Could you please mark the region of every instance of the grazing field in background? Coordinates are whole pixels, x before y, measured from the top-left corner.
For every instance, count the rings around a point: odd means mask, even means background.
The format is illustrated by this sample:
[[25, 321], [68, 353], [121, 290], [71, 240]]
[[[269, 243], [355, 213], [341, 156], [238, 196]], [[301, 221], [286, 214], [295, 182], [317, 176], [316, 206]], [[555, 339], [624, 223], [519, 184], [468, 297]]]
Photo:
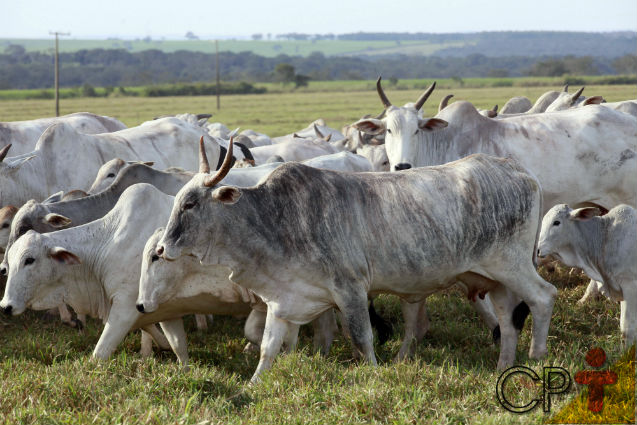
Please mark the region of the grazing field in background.
[[[88, 111], [118, 118], [128, 126], [134, 126], [160, 115], [188, 112], [195, 113], [214, 113], [209, 122], [222, 122], [230, 128], [252, 129], [273, 136], [287, 134], [305, 127], [316, 118], [322, 118], [332, 127], [340, 129], [344, 124], [352, 123], [366, 114], [377, 114], [381, 112], [382, 105], [376, 93], [374, 83], [367, 81], [329, 82], [312, 82], [308, 89], [291, 92], [261, 94], [257, 95], [235, 95], [221, 96], [221, 110], [216, 111], [216, 98], [212, 96], [147, 98], [143, 97], [73, 98], [60, 100], [60, 113], [64, 114], [81, 111]], [[424, 107], [425, 116], [432, 116], [437, 113], [439, 101], [446, 95], [452, 93], [456, 96], [450, 102], [467, 99], [479, 108], [491, 108], [497, 103], [501, 108], [510, 97], [523, 95], [529, 97], [533, 103], [540, 95], [548, 90], [562, 90], [562, 83], [556, 78], [554, 86], [528, 87], [523, 86], [471, 88], [458, 87], [458, 83], [450, 81], [441, 81]], [[0, 100], [0, 121], [26, 120], [54, 115], [54, 100]], [[390, 100], [397, 105], [415, 101], [432, 81], [401, 81], [394, 87], [386, 83], [386, 92]], [[583, 95], [603, 95], [608, 102], [637, 98], [637, 88], [633, 85], [587, 85]], [[472, 79], [466, 83], [475, 86], [492, 84], [491, 79]], [[513, 79], [516, 84], [524, 83], [525, 79]], [[281, 84], [268, 87], [282, 89]], [[577, 86], [572, 86], [570, 92], [577, 90]]]
[[[459, 291], [451, 289], [429, 297], [428, 310], [431, 326], [423, 342], [417, 345], [415, 359], [402, 363], [391, 362], [399, 349], [403, 329], [399, 303], [393, 296], [383, 296], [376, 303], [378, 312], [395, 323], [393, 337], [383, 346], [375, 345], [380, 367], [371, 367], [354, 361], [347, 339], [339, 335], [327, 359], [311, 353], [311, 331], [303, 326], [298, 353], [279, 356], [261, 384], [250, 388], [247, 383], [258, 362], [258, 353], [244, 353], [243, 320], [216, 316], [208, 332], [196, 332], [193, 318], [186, 318], [191, 366], [190, 372], [182, 372], [173, 353], [155, 351], [153, 359], [139, 357], [139, 332], [129, 335], [108, 363], [89, 359], [103, 326], [93, 319], [82, 333], [61, 325], [58, 320], [48, 320], [40, 313], [30, 311], [19, 317], [0, 317], [0, 423], [124, 423], [128, 424], [269, 423], [461, 423], [514, 424], [541, 423], [544, 417], [540, 408], [523, 415], [508, 413], [498, 404], [495, 394], [499, 373], [495, 370], [499, 349], [491, 343], [491, 334]], [[364, 92], [292, 93], [222, 97], [222, 109], [217, 114], [214, 97], [178, 98], [89, 98], [64, 100], [60, 105], [63, 113], [85, 110], [115, 116], [131, 127], [156, 115], [185, 112], [215, 112], [213, 119], [234, 127], [250, 128], [276, 136], [299, 129], [321, 116], [334, 128], [355, 120], [364, 114], [381, 112], [381, 106], [375, 91]], [[603, 299], [579, 306], [576, 301], [583, 295], [587, 280], [563, 267], [551, 274], [542, 271], [544, 278], [554, 283], [559, 290], [548, 339], [549, 356], [541, 361], [528, 360], [531, 319], [521, 334], [516, 361], [541, 373], [541, 366], [560, 366], [572, 373], [588, 368], [584, 356], [594, 346], [604, 348], [611, 363], [620, 358], [619, 305]], [[501, 106], [512, 95], [528, 95], [533, 101], [548, 88], [453, 89], [457, 99], [471, 100], [479, 107]], [[51, 116], [53, 101], [38, 100], [0, 102], [1, 121]], [[586, 87], [586, 95], [601, 94], [610, 101], [636, 97], [632, 86]], [[396, 105], [415, 100], [421, 91], [386, 90], [389, 97]], [[520, 387], [516, 400], [527, 401], [538, 396], [540, 389], [532, 384]], [[434, 115], [439, 101], [448, 91], [436, 90], [424, 109], [427, 115]], [[575, 384], [568, 395], [553, 398], [553, 413], [576, 395]]]

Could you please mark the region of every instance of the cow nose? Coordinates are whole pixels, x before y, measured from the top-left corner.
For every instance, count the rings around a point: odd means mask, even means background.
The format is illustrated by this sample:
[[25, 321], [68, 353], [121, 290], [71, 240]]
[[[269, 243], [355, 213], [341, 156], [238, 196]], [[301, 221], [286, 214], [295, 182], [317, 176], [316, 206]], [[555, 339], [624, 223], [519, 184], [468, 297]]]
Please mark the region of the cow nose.
[[163, 246], [159, 246], [156, 250], [157, 255], [162, 256], [162, 255], [164, 252], [164, 248]]
[[144, 305], [141, 303], [137, 304], [136, 305], [137, 310], [141, 313], [144, 313]]
[[2, 309], [4, 313], [5, 314], [9, 316], [12, 314], [12, 306], [10, 305], [5, 306], [7, 307], [2, 308]]
[[409, 169], [411, 168], [411, 164], [405, 163], [400, 163], [396, 165], [395, 166], [395, 170], [398, 171]]
[[0, 268], [0, 275], [2, 276], [6, 276], [7, 274], [7, 268], [3, 266], [1, 267]]

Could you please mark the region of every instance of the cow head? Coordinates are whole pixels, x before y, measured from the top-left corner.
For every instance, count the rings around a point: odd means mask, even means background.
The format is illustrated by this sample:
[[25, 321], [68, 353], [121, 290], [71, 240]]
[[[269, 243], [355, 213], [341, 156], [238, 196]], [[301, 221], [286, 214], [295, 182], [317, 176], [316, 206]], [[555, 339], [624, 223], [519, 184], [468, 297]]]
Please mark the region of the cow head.
[[115, 158], [108, 161], [101, 166], [93, 183], [89, 190], [89, 193], [94, 194], [104, 191], [107, 188], [113, 183], [122, 170], [130, 165], [140, 163], [149, 166], [153, 166], [154, 162], [125, 161], [119, 158]]
[[389, 161], [384, 144], [379, 145], [365, 145], [357, 149], [356, 153], [368, 159], [372, 166], [373, 171], [390, 171]]
[[[51, 212], [47, 204], [30, 200], [19, 209], [15, 214], [12, 221], [6, 247], [7, 251], [21, 237], [26, 234], [29, 230], [33, 230], [39, 233], [48, 233], [68, 227], [71, 223], [70, 219], [62, 215]], [[6, 274], [8, 267], [6, 255], [0, 266], [0, 274]]]
[[82, 263], [76, 255], [62, 247], [52, 246], [47, 236], [31, 231], [18, 240], [8, 251], [5, 256], [9, 266], [8, 278], [3, 299], [0, 303], [0, 307], [6, 314], [17, 315], [21, 313], [28, 307], [39, 310], [56, 307], [62, 301], [60, 279], [68, 272], [70, 267]]
[[136, 304], [139, 311], [145, 313], [150, 313], [155, 311], [159, 305], [169, 300], [177, 292], [179, 283], [183, 280], [184, 271], [180, 264], [176, 264], [169, 262], [162, 258], [157, 254], [157, 246], [165, 230], [163, 227], [157, 229], [148, 240], [144, 248], [142, 262], [138, 298]]
[[15, 206], [10, 205], [4, 207], [0, 209], [0, 249], [3, 253], [8, 243], [11, 228], [11, 224], [13, 221], [13, 219], [18, 210]]
[[560, 204], [551, 208], [545, 215], [542, 222], [538, 245], [538, 256], [541, 257], [552, 255], [559, 259], [567, 265], [573, 265], [578, 263], [574, 260], [577, 257], [576, 248], [586, 242], [578, 240], [580, 234], [579, 223], [588, 221], [598, 216], [602, 215], [602, 211], [596, 207], [589, 207], [574, 209], [565, 204]]
[[370, 135], [385, 134], [385, 144], [391, 171], [399, 171], [417, 166], [415, 159], [419, 146], [423, 142], [422, 135], [442, 129], [448, 125], [446, 121], [435, 118], [420, 118], [418, 114], [423, 105], [435, 88], [434, 82], [415, 103], [400, 107], [393, 106], [383, 91], [380, 77], [377, 81], [377, 91], [385, 109], [381, 115], [376, 118], [365, 118], [358, 121], [353, 125], [359, 130]]
[[215, 237], [215, 231], [214, 220], [224, 221], [225, 216], [230, 214], [226, 206], [236, 203], [242, 195], [240, 189], [234, 187], [218, 185], [231, 169], [233, 138], [231, 137], [226, 155], [222, 165], [214, 175], [208, 174], [210, 170], [202, 139], [200, 143], [200, 173], [194, 176], [176, 195], [169, 221], [157, 249], [157, 254], [168, 260], [174, 260], [183, 255], [191, 254], [203, 261], [204, 257], [210, 257], [208, 251], [210, 239]]

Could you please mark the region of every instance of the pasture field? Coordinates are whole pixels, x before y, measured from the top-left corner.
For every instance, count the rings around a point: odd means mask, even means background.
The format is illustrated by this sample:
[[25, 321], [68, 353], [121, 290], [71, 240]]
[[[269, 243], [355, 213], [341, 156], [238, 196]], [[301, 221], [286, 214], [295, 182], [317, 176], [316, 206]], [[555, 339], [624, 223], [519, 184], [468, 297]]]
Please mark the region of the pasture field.
[[[327, 359], [311, 353], [311, 330], [303, 327], [298, 352], [279, 356], [260, 384], [251, 387], [247, 383], [258, 362], [258, 353], [244, 353], [243, 320], [216, 316], [208, 332], [196, 332], [193, 318], [186, 318], [191, 362], [189, 372], [182, 372], [173, 353], [155, 351], [153, 359], [139, 357], [139, 333], [130, 334], [107, 363], [89, 358], [103, 326], [91, 318], [82, 334], [34, 311], [17, 317], [0, 317], [0, 423], [49, 424], [90, 423], [104, 424], [297, 423], [345, 423], [540, 424], [546, 417], [540, 408], [523, 415], [508, 413], [498, 404], [495, 393], [499, 373], [495, 370], [499, 349], [491, 343], [491, 334], [458, 290], [450, 289], [428, 298], [430, 329], [423, 342], [417, 345], [415, 358], [402, 363], [391, 362], [399, 349], [403, 329], [399, 303], [393, 296], [383, 296], [375, 303], [378, 313], [394, 322], [393, 337], [384, 345], [375, 345], [379, 367], [371, 367], [354, 361], [348, 341], [339, 335]], [[560, 267], [552, 274], [542, 271], [544, 278], [554, 283], [559, 290], [548, 339], [549, 356], [540, 361], [528, 360], [531, 319], [520, 336], [516, 361], [540, 373], [542, 366], [561, 366], [572, 374], [588, 367], [584, 359], [589, 348], [603, 347], [611, 363], [620, 358], [619, 305], [603, 299], [578, 306], [575, 302], [583, 295], [587, 280]], [[321, 116], [334, 128], [353, 121], [364, 114], [382, 111], [376, 92], [328, 92], [227, 96], [222, 99], [222, 109], [210, 120], [252, 129], [276, 136], [299, 129]], [[185, 112], [215, 112], [215, 97], [169, 98], [125, 98], [80, 98], [61, 101], [62, 114], [84, 110], [117, 117], [131, 127], [156, 115]], [[534, 101], [547, 87], [503, 87], [483, 89], [453, 89], [457, 99], [469, 99], [479, 107], [502, 106], [505, 100], [514, 95], [527, 95]], [[49, 100], [0, 101], [0, 119], [4, 121], [52, 116], [53, 102]], [[588, 86], [585, 95], [601, 94], [611, 101], [635, 97], [634, 86]], [[387, 95], [396, 105], [415, 100], [422, 90], [387, 90]], [[527, 381], [512, 398], [522, 404], [537, 397], [541, 388]], [[432, 116], [446, 91], [437, 89], [425, 106], [425, 113]], [[568, 394], [553, 398], [552, 413], [556, 413], [578, 390], [574, 384]]]
[[[347, 40], [263, 40], [259, 41], [251, 40], [223, 39], [218, 41], [220, 52], [229, 51], [235, 53], [249, 51], [260, 56], [273, 57], [282, 54], [293, 56], [307, 56], [314, 52], [320, 52], [326, 55], [365, 55], [388, 54], [430, 55], [441, 49], [452, 47], [462, 47], [466, 42], [458, 41], [451, 41], [443, 43], [434, 43], [422, 40], [418, 41], [401, 41], [371, 40], [367, 41]], [[61, 52], [72, 52], [83, 49], [126, 49], [132, 52], [155, 49], [168, 53], [182, 50], [209, 53], [215, 53], [215, 45], [214, 40], [120, 40], [113, 39], [105, 40], [97, 40], [62, 38], [59, 47]], [[0, 47], [15, 44], [22, 45], [28, 51], [35, 51], [48, 52], [54, 50], [54, 39], [0, 39]]]

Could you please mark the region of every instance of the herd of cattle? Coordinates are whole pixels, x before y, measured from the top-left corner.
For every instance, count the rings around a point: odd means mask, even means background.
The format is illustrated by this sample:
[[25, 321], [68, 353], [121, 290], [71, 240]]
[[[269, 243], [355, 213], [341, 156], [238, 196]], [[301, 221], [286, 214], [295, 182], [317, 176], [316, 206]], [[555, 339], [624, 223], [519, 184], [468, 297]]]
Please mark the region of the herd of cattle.
[[275, 138], [249, 130], [238, 133], [219, 123], [208, 123], [209, 115], [186, 114], [159, 118], [129, 129], [116, 119], [87, 113], [29, 121], [0, 123], [0, 243], [4, 256], [0, 271], [7, 281], [0, 307], [7, 314], [18, 315], [26, 309], [58, 309], [64, 321], [79, 325], [66, 307], [71, 306], [80, 321], [88, 314], [106, 323], [92, 356], [106, 360], [130, 330], [142, 328], [142, 354], [150, 354], [152, 343], [173, 350], [184, 367], [189, 362], [182, 316], [197, 313], [197, 323], [205, 327], [207, 314], [246, 316], [245, 335], [251, 346], [260, 347], [260, 359], [253, 382], [270, 366], [283, 345], [294, 350], [300, 324], [313, 323], [315, 348], [327, 354], [340, 322], [357, 355], [375, 365], [372, 324], [379, 320], [368, 301], [381, 292], [400, 296], [406, 331], [397, 359], [407, 358], [427, 330], [426, 297], [455, 283], [461, 288], [500, 343], [499, 370], [514, 364], [518, 336], [529, 311], [534, 316], [529, 357], [543, 357], [557, 289], [537, 275], [537, 262], [552, 258], [581, 269], [592, 279], [586, 294], [601, 293], [621, 303], [621, 334], [629, 342], [637, 340], [637, 145], [637, 101], [607, 103], [599, 96], [584, 98], [581, 92], [545, 92], [534, 105], [525, 97], [512, 98], [501, 110], [477, 110], [470, 102], [442, 100], [436, 117], [423, 117], [422, 107], [435, 88], [435, 83], [414, 103], [394, 107], [383, 90], [379, 79], [376, 86], [384, 109], [378, 117], [366, 116], [338, 132], [319, 119], [297, 133]]

